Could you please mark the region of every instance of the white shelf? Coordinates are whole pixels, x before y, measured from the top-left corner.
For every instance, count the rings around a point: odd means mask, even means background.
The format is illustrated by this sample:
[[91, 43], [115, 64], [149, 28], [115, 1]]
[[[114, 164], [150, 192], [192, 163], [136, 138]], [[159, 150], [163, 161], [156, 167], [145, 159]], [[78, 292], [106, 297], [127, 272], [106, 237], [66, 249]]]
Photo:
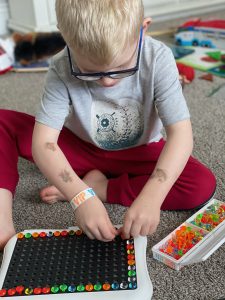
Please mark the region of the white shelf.
[[8, 24], [9, 28], [16, 31], [25, 32], [40, 32], [53, 31], [57, 30], [56, 25], [55, 6], [55, 0], [8, 0], [9, 2], [10, 18]]
[[216, 11], [223, 10], [225, 9], [225, 0], [167, 0], [169, 1], [161, 0], [144, 0], [145, 10], [145, 16], [149, 16], [153, 18], [154, 22], [163, 21], [184, 17], [193, 16], [197, 16], [204, 13], [212, 13]]
[[[55, 0], [8, 0], [9, 4], [10, 18], [8, 24], [9, 28], [13, 30], [22, 32], [53, 31], [57, 30], [56, 23], [55, 7], [54, 9]], [[225, 0], [143, 0], [145, 11], [145, 16], [149, 16], [153, 18], [154, 23], [161, 21], [171, 20], [183, 17], [197, 16], [204, 13], [213, 13], [214, 11], [225, 10]], [[0, 0], [0, 2], [5, 0]]]
[[9, 13], [8, 12], [8, 4], [6, 0], [0, 0], [0, 35], [4, 35], [8, 33], [8, 31], [7, 22]]

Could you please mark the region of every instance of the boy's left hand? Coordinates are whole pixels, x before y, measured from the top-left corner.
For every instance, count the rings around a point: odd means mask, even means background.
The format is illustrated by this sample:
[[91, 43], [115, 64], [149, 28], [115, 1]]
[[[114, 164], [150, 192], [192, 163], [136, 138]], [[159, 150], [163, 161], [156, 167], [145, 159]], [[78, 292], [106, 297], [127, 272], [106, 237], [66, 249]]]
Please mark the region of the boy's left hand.
[[128, 239], [132, 236], [133, 237], [137, 237], [138, 235], [145, 236], [151, 234], [153, 234], [156, 230], [160, 220], [160, 206], [150, 200], [152, 199], [141, 198], [137, 198], [126, 212], [124, 220], [124, 224], [120, 231], [121, 235], [123, 239]]

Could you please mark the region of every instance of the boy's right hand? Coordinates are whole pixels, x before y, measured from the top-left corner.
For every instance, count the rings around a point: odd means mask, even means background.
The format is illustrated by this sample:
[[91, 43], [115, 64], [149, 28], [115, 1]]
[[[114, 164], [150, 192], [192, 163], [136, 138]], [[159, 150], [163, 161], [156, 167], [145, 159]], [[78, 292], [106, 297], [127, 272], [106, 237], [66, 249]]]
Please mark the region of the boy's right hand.
[[101, 241], [107, 242], [113, 240], [117, 234], [117, 231], [112, 224], [110, 220], [106, 210], [103, 204], [100, 199], [96, 196], [89, 199], [83, 203], [75, 210], [75, 215], [78, 225], [85, 233], [90, 239], [97, 239]]

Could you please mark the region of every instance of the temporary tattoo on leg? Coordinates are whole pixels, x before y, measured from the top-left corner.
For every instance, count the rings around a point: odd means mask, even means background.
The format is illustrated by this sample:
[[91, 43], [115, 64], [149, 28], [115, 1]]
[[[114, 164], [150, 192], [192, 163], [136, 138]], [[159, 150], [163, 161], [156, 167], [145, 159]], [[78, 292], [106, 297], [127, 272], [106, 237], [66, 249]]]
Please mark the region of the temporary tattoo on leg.
[[64, 182], [72, 182], [72, 178], [69, 173], [68, 171], [64, 170], [58, 175], [63, 179]]
[[46, 148], [53, 151], [53, 152], [56, 151], [56, 148], [54, 143], [46, 143]]
[[158, 179], [159, 182], [165, 182], [167, 178], [167, 176], [164, 170], [162, 169], [157, 168], [153, 173], [151, 176], [151, 178], [155, 178]]

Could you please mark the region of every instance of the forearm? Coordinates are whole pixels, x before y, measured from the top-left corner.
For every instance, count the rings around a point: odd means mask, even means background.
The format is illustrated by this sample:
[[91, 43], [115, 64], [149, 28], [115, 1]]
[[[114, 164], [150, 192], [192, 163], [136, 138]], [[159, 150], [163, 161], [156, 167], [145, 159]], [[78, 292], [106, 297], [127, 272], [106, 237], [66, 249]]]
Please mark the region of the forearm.
[[55, 143], [46, 142], [33, 148], [33, 157], [35, 162], [41, 171], [51, 183], [59, 189], [66, 197], [69, 200], [77, 194], [83, 189], [87, 188], [86, 184], [79, 178], [73, 170], [59, 146]]
[[165, 145], [160, 155], [154, 170], [152, 174], [144, 187], [141, 192], [138, 198], [145, 198], [152, 202], [152, 204], [160, 207], [171, 188], [180, 175], [184, 168], [191, 154], [193, 147], [193, 143], [191, 125], [189, 121], [183, 121], [179, 123], [179, 128], [174, 130], [173, 126], [167, 130], [167, 140]]
[[60, 132], [57, 130], [36, 122], [33, 133], [32, 144], [32, 152], [33, 158], [35, 162], [41, 171], [51, 183], [57, 187], [64, 195], [68, 200], [72, 199], [78, 193], [88, 187], [76, 174], [70, 165], [61, 149], [60, 148], [57, 143]]

